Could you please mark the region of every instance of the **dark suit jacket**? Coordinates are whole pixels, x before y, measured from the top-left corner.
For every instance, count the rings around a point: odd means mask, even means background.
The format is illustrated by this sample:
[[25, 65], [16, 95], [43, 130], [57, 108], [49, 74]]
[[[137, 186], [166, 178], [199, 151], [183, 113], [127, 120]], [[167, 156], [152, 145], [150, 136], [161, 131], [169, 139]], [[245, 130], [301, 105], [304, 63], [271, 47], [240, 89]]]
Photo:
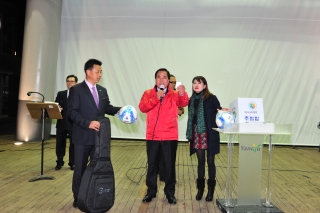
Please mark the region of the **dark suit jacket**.
[[63, 90], [65, 91], [59, 91], [57, 94], [55, 101], [56, 102], [64, 109], [61, 112], [63, 119], [57, 119], [56, 128], [62, 129], [66, 129], [71, 124], [68, 124], [68, 120], [69, 120], [67, 116], [67, 90]]
[[106, 88], [99, 85], [96, 85], [99, 98], [99, 110], [96, 105], [90, 89], [88, 87], [85, 81], [70, 88], [68, 102], [68, 114], [69, 118], [73, 121], [73, 127], [72, 131], [73, 133], [73, 143], [77, 145], [94, 145], [95, 141], [96, 131], [92, 129], [89, 129], [90, 122], [94, 120], [98, 120], [99, 117], [103, 117], [107, 114], [112, 115], [116, 114], [120, 109], [120, 107], [115, 107], [111, 105], [109, 99]]

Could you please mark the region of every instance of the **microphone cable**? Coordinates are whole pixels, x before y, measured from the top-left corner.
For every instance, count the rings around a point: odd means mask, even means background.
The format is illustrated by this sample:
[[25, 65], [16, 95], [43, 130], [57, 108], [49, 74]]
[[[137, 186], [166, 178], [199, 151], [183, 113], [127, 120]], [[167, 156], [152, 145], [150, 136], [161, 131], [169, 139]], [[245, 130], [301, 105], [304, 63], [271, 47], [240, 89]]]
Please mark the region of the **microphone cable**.
[[153, 132], [152, 136], [152, 140], [153, 140], [156, 126], [157, 126], [159, 116], [160, 110], [162, 104], [160, 102], [160, 105], [158, 109], [158, 113], [156, 121]]

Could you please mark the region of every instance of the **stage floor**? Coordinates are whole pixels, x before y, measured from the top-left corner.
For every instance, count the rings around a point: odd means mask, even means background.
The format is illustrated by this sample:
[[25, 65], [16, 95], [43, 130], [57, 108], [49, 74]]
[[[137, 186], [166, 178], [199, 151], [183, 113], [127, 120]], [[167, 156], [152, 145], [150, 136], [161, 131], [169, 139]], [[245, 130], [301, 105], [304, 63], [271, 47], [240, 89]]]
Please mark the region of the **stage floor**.
[[[111, 147], [111, 158], [115, 174], [116, 196], [114, 205], [109, 212], [129, 213], [146, 212], [221, 212], [216, 204], [216, 199], [223, 199], [227, 168], [227, 144], [221, 144], [221, 153], [216, 156], [217, 176], [217, 183], [213, 202], [206, 202], [204, 198], [200, 201], [194, 200], [197, 191], [195, 181], [197, 177], [197, 161], [196, 156], [189, 157], [189, 145], [183, 141], [179, 143], [177, 152], [176, 171], [177, 182], [176, 191], [177, 205], [171, 205], [166, 201], [163, 189], [165, 183], [158, 181], [158, 193], [151, 203], [141, 203], [142, 199], [146, 193], [145, 177], [146, 173], [146, 150], [145, 141], [127, 140], [112, 140]], [[65, 156], [65, 165], [60, 171], [55, 171], [56, 160], [55, 153], [55, 136], [45, 142], [44, 159], [44, 175], [56, 177], [54, 180], [41, 180], [33, 182], [28, 181], [41, 173], [41, 142], [32, 142], [17, 146], [13, 145], [14, 141], [14, 135], [0, 135], [0, 154], [1, 160], [0, 183], [1, 191], [0, 196], [1, 212], [11, 213], [52, 212], [81, 212], [72, 207], [73, 198], [71, 188], [72, 172], [67, 165], [69, 156]], [[317, 147], [299, 147], [294, 149], [290, 146], [277, 146], [274, 151], [273, 158], [273, 171], [272, 194], [271, 202], [284, 212], [293, 213], [320, 212], [320, 154]], [[267, 148], [263, 148], [263, 187], [265, 183], [265, 174], [267, 166]], [[238, 147], [234, 146], [234, 159], [237, 165]], [[236, 165], [233, 171], [236, 177], [237, 173]], [[265, 187], [260, 191], [263, 197]], [[207, 186], [204, 191], [207, 192]]]

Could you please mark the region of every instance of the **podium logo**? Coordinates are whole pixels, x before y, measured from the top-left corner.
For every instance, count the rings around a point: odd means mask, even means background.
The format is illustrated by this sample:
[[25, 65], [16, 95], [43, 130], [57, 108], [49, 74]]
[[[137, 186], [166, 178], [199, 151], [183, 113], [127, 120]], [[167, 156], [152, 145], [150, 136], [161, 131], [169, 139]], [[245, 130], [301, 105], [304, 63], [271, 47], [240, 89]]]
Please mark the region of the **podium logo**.
[[248, 107], [253, 110], [257, 108], [257, 104], [256, 103], [251, 101], [251, 102], [248, 103]]
[[107, 193], [111, 191], [110, 189], [100, 188], [99, 187], [98, 193], [100, 194]]
[[253, 151], [255, 153], [262, 150], [261, 149], [262, 144], [252, 144], [252, 147], [246, 146], [241, 146], [241, 150], [244, 151]]

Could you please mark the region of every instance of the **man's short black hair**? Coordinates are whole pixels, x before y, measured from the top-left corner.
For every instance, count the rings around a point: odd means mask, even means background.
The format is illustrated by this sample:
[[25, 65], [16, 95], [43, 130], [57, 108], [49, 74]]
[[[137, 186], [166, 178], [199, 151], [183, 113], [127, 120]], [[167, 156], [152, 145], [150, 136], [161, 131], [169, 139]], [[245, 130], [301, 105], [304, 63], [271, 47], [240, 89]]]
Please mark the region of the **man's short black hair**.
[[96, 59], [90, 59], [85, 63], [84, 67], [84, 71], [86, 74], [86, 70], [90, 70], [92, 69], [94, 65], [98, 65], [101, 66], [102, 64], [102, 62]]
[[66, 82], [68, 79], [69, 78], [73, 77], [74, 78], [76, 83], [78, 82], [78, 80], [77, 76], [76, 76], [72, 74], [73, 75], [68, 75], [66, 78]]
[[165, 68], [161, 68], [157, 70], [155, 74], [155, 80], [157, 76], [157, 74], [159, 71], [163, 71], [167, 72], [167, 76], [169, 80], [170, 76], [170, 72]]

